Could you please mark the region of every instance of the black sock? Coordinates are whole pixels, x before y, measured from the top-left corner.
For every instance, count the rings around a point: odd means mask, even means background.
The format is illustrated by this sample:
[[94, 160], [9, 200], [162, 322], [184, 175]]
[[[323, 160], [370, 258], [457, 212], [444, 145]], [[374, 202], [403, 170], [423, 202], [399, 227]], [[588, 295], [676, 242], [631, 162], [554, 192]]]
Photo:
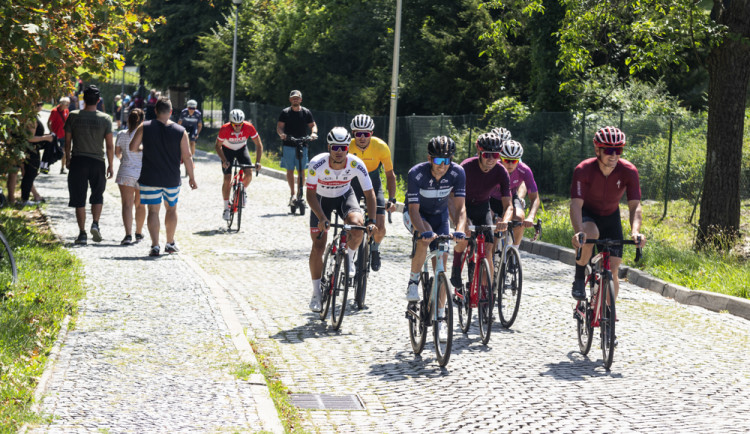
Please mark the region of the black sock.
[[581, 280], [585, 278], [585, 266], [580, 265], [576, 264], [575, 269], [575, 277], [573, 277], [577, 280]]
[[454, 255], [452, 267], [452, 270], [459, 270], [456, 272], [460, 272], [462, 264], [462, 258], [463, 252], [455, 252], [454, 250]]

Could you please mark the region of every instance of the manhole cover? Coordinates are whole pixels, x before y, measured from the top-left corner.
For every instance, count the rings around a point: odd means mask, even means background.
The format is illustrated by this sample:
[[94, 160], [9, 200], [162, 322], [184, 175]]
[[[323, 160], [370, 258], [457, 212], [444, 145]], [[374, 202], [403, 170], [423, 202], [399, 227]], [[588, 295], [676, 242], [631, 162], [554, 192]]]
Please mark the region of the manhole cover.
[[291, 394], [291, 400], [294, 405], [300, 408], [318, 410], [365, 410], [364, 405], [358, 395], [340, 395], [340, 396], [324, 394]]

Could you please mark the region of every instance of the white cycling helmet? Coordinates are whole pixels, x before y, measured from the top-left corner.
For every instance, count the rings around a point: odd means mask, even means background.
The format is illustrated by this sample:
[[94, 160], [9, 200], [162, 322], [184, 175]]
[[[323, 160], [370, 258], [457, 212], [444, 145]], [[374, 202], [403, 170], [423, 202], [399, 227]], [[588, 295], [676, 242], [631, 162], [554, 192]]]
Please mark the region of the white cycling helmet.
[[196, 101], [192, 99], [187, 101], [186, 106], [189, 108], [196, 108], [197, 106], [197, 101]]
[[239, 109], [235, 109], [230, 112], [229, 118], [231, 123], [241, 123], [245, 120], [245, 115], [243, 111]]
[[327, 143], [330, 145], [344, 145], [348, 146], [351, 142], [351, 138], [350, 134], [346, 128], [342, 127], [335, 127], [327, 134]]
[[507, 129], [503, 127], [499, 127], [491, 130], [491, 132], [495, 134], [503, 141], [511, 140], [512, 136], [510, 131]]
[[354, 131], [354, 130], [367, 131], [373, 131], [375, 126], [374, 122], [371, 117], [365, 114], [360, 114], [355, 116], [351, 122], [350, 129]]
[[501, 157], [509, 159], [520, 159], [523, 154], [523, 149], [520, 143], [516, 141], [512, 140], [506, 140], [503, 144], [499, 151], [501, 156]]

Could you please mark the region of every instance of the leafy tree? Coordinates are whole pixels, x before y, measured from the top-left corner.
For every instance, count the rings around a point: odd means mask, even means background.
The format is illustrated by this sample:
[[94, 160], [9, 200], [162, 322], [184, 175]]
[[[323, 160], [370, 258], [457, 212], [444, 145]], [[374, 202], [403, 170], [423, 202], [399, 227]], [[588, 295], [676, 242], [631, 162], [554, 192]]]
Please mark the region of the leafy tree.
[[4, 77], [0, 90], [0, 169], [19, 161], [27, 144], [22, 138], [27, 132], [21, 127], [34, 119], [34, 104], [40, 100], [56, 99], [63, 93], [73, 88], [73, 78], [64, 71], [82, 70], [105, 75], [123, 66], [118, 47], [128, 47], [138, 35], [148, 31], [154, 20], [141, 14], [139, 10], [145, 0], [124, 0], [116, 3], [90, 0], [14, 0], [10, 2], [0, 2], [0, 77]]
[[[232, 2], [228, 0], [148, 0], [142, 11], [149, 16], [165, 16], [165, 22], [155, 26], [153, 34], [146, 40], [136, 43], [130, 54], [143, 68], [142, 77], [154, 86], [165, 89], [171, 86], [183, 87], [186, 83], [193, 98], [200, 99], [206, 89], [192, 63], [197, 57], [200, 46], [197, 39], [202, 35], [208, 34], [216, 24], [225, 22], [224, 14], [230, 11]], [[227, 68], [226, 64], [222, 67]]]

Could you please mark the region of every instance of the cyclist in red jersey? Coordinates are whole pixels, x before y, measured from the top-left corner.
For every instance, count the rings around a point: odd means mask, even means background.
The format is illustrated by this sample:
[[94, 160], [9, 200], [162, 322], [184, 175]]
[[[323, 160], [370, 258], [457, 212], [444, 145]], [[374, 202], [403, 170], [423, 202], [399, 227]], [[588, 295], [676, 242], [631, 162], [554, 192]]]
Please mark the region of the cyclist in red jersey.
[[[223, 219], [228, 220], [230, 216], [229, 201], [231, 182], [231, 163], [236, 160], [240, 164], [252, 165], [247, 145], [248, 138], [252, 140], [255, 145], [257, 170], [260, 170], [260, 164], [263, 148], [260, 137], [252, 123], [244, 120], [245, 116], [243, 110], [235, 109], [230, 112], [230, 122], [223, 125], [220, 130], [215, 145], [216, 151], [222, 162], [223, 181], [222, 190], [224, 205]], [[246, 169], [243, 184], [247, 188], [252, 179], [252, 171]]]
[[[578, 237], [582, 234], [584, 243], [586, 238], [599, 239], [623, 239], [622, 226], [619, 209], [619, 202], [626, 191], [632, 238], [641, 237], [639, 247], [645, 245], [646, 239], [640, 232], [642, 220], [641, 203], [641, 193], [637, 168], [632, 163], [620, 158], [625, 146], [625, 135], [617, 128], [609, 126], [600, 129], [595, 135], [593, 141], [595, 148], [596, 157], [585, 160], [575, 168], [571, 187], [570, 219], [575, 233], [571, 242], [575, 249], [583, 246], [581, 258], [576, 263], [572, 294], [574, 298], [581, 300], [585, 298], [585, 267], [592, 254], [593, 244], [580, 244]], [[619, 290], [618, 270], [622, 260], [622, 247], [611, 249], [610, 262], [613, 278], [615, 299]]]

